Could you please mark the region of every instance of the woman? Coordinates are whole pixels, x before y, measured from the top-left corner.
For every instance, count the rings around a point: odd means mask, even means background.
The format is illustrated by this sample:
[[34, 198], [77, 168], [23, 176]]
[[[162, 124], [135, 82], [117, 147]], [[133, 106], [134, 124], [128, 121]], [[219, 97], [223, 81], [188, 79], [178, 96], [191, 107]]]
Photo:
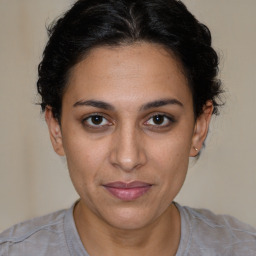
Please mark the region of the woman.
[[185, 179], [189, 158], [198, 156], [204, 144], [212, 114], [218, 114], [218, 98], [221, 92], [220, 81], [216, 78], [218, 69], [218, 56], [211, 46], [211, 35], [206, 26], [198, 22], [180, 1], [171, 0], [121, 1], [101, 0], [97, 1], [79, 0], [50, 30], [50, 37], [39, 68], [38, 91], [42, 98], [41, 104], [49, 130], [52, 145], [57, 154], [66, 157], [71, 179], [80, 198], [70, 209], [61, 211], [17, 225], [1, 234], [0, 239], [0, 255], [215, 255], [256, 255], [256, 230], [231, 217], [215, 215], [207, 210], [197, 210], [181, 206], [173, 201], [180, 190]]

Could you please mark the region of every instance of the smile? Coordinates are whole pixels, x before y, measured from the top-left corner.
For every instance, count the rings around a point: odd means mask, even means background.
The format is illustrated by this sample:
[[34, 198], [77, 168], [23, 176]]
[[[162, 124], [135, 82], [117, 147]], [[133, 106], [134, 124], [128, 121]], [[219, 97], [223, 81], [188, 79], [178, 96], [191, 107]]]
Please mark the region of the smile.
[[150, 190], [150, 189], [152, 186], [152, 184], [150, 184], [138, 181], [134, 181], [134, 182], [127, 183], [123, 182], [114, 182], [104, 185], [104, 188], [109, 192], [115, 197], [121, 200], [126, 201], [131, 201], [136, 199], [140, 197]]

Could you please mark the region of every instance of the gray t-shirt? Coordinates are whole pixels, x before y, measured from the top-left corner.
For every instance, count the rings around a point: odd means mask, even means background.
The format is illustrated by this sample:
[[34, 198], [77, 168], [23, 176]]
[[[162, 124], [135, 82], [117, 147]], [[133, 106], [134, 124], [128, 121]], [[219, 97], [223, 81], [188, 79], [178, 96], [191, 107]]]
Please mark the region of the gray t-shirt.
[[[248, 225], [244, 224], [232, 217], [224, 215], [216, 215], [207, 210], [201, 209], [192, 209], [188, 207], [183, 207], [175, 203], [179, 210], [181, 217], [181, 238], [178, 250], [176, 256], [256, 256], [256, 230]], [[73, 215], [73, 206], [67, 210], [62, 210], [48, 215], [30, 220], [16, 225], [0, 234], [0, 256], [43, 256], [47, 255], [62, 256], [89, 256], [81, 241], [75, 226]]]

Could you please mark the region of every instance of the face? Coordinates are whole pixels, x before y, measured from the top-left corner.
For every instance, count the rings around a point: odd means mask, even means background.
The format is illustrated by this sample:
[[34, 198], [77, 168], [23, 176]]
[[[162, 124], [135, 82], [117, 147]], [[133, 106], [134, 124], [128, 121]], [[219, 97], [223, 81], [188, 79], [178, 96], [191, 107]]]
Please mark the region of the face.
[[73, 68], [67, 89], [63, 97], [61, 121], [61, 129], [58, 123], [53, 117], [49, 107], [46, 111], [46, 119], [55, 151], [61, 155], [65, 155], [73, 184], [81, 198], [80, 203], [85, 212], [114, 227], [125, 229], [139, 228], [154, 222], [164, 213], [179, 191], [184, 181], [187, 172], [189, 156], [197, 155], [195, 148], [200, 148], [206, 135], [211, 114], [212, 108], [210, 103], [206, 106], [203, 114], [195, 121], [193, 109], [192, 95], [179, 63], [172, 55], [159, 46], [146, 43], [112, 48], [104, 47], [93, 49], [87, 57]]

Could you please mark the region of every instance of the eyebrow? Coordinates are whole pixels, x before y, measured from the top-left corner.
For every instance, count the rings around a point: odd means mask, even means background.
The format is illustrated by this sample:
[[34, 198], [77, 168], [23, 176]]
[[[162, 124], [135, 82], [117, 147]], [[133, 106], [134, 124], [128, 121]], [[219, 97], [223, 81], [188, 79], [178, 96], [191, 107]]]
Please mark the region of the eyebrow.
[[183, 104], [179, 101], [176, 99], [160, 99], [162, 100], [158, 100], [151, 102], [147, 103], [140, 108], [141, 111], [144, 111], [152, 108], [156, 108], [168, 105], [177, 105], [181, 107], [183, 107]]
[[92, 100], [87, 100], [85, 101], [79, 101], [74, 104], [73, 107], [84, 106], [90, 106], [102, 109], [109, 110], [114, 110], [114, 107], [110, 104], [102, 101]]
[[[158, 100], [150, 102], [145, 104], [140, 107], [140, 111], [144, 111], [152, 108], [156, 108], [168, 105], [177, 105], [181, 107], [183, 107], [183, 104], [179, 101], [176, 99], [160, 99], [162, 100]], [[108, 110], [112, 110], [111, 111], [115, 110], [115, 107], [112, 105], [108, 103], [102, 101], [92, 100], [88, 100], [82, 101], [83, 100], [76, 102], [73, 106], [73, 107], [86, 106], [91, 106], [97, 108]]]

